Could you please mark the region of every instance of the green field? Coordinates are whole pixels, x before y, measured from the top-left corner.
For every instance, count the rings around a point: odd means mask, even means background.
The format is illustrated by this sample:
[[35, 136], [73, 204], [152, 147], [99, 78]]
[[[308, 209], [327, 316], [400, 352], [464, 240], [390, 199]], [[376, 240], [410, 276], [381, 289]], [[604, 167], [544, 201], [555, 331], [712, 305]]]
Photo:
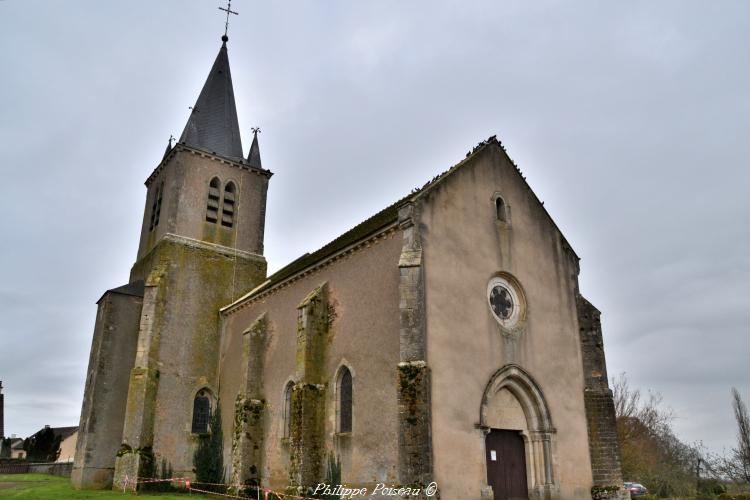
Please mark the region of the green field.
[[[68, 478], [64, 478], [43, 474], [0, 474], [0, 498], [37, 499], [105, 499], [134, 497], [133, 493], [125, 493], [108, 490], [98, 490], [78, 491], [73, 489]], [[207, 498], [201, 495], [194, 494], [190, 496], [183, 494], [155, 494], [139, 493], [137, 497], [152, 497], [156, 496], [164, 500], [184, 500], [197, 497]]]

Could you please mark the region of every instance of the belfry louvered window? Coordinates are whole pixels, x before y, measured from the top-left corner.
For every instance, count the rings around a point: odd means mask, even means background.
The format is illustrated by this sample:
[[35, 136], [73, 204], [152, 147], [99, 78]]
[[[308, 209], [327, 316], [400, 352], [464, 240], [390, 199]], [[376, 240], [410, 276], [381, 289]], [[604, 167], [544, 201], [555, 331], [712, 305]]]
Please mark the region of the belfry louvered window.
[[209, 396], [205, 390], [202, 390], [195, 396], [194, 403], [192, 425], [192, 433], [207, 433], [209, 430], [209, 422], [211, 414], [211, 408]]
[[339, 425], [338, 432], [345, 433], [352, 432], [352, 410], [353, 398], [352, 375], [348, 368], [343, 367], [340, 374], [338, 391], [339, 401]]
[[210, 182], [207, 202], [206, 221], [213, 223], [216, 223], [218, 219], [220, 191], [220, 182], [218, 178], [213, 178]]
[[163, 182], [157, 186], [153, 200], [152, 204], [152, 208], [150, 222], [149, 231], [153, 231], [156, 226], [158, 226], [160, 218], [160, 212], [162, 203], [163, 189]]
[[233, 227], [234, 219], [236, 191], [235, 184], [232, 182], [228, 182], [225, 187], [224, 192], [224, 197], [222, 207], [222, 215], [221, 222], [222, 226], [230, 228]]

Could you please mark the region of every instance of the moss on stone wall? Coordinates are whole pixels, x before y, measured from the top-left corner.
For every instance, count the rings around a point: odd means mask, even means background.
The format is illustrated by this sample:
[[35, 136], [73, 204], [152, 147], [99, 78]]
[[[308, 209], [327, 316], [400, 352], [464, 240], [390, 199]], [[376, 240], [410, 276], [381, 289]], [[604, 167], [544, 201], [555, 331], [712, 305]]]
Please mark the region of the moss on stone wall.
[[260, 485], [263, 463], [263, 426], [266, 409], [266, 401], [248, 398], [239, 393], [235, 401], [234, 426], [232, 444], [232, 471], [231, 484], [239, 486]]
[[290, 493], [298, 493], [322, 480], [325, 454], [324, 438], [325, 426], [325, 406], [326, 398], [325, 371], [329, 341], [331, 305], [328, 300], [328, 285], [324, 283], [311, 291], [298, 306], [297, 337], [297, 382], [292, 393], [290, 440], [290, 460], [289, 479], [291, 487]]
[[[151, 324], [148, 329], [141, 328], [141, 335], [151, 335], [147, 342], [139, 342], [139, 347], [148, 351], [139, 355], [146, 366], [159, 366], [158, 376], [161, 380], [148, 397], [137, 396], [131, 401], [133, 383], [131, 379], [124, 437], [125, 442], [134, 447], [153, 446], [154, 450], [171, 462], [178, 473], [189, 473], [192, 469], [192, 454], [195, 444], [188, 427], [192, 417], [192, 403], [196, 389], [202, 386], [216, 387], [220, 340], [219, 309], [256, 286], [265, 278], [266, 264], [264, 258], [239, 252], [235, 256], [230, 250], [171, 235], [167, 235], [146, 255], [132, 267], [131, 280], [147, 276], [147, 296], [149, 287], [156, 287], [156, 295], [151, 307], [144, 301], [144, 314], [141, 321]], [[159, 410], [159, 419], [154, 426], [152, 422], [157, 406]], [[130, 464], [124, 472], [132, 475], [134, 464]]]
[[430, 430], [430, 373], [429, 369], [424, 361], [400, 362], [397, 371], [399, 392], [398, 396], [399, 412], [399, 442], [400, 450], [399, 459], [400, 479], [403, 484], [421, 486], [430, 482], [432, 472]]
[[290, 448], [290, 484], [294, 487], [300, 487], [305, 488], [316, 484], [323, 479], [323, 466], [326, 453], [324, 444], [325, 400], [326, 389], [324, 385], [304, 383], [297, 383], [292, 393]]
[[424, 395], [426, 372], [426, 364], [423, 362], [412, 362], [398, 364], [399, 394], [399, 402], [400, 408], [404, 413], [404, 417], [407, 423], [413, 425], [417, 425], [420, 410], [424, 404]]

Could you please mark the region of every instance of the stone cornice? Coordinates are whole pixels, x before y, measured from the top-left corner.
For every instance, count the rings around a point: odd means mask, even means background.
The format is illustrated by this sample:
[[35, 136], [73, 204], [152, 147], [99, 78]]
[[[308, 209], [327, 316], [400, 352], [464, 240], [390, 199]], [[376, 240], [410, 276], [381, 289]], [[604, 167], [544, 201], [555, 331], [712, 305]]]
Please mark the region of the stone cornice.
[[171, 150], [162, 160], [153, 171], [144, 183], [148, 188], [154, 179], [169, 161], [178, 152], [187, 152], [225, 164], [269, 178], [274, 174], [270, 170], [260, 169], [249, 165], [243, 161], [239, 161], [211, 153], [210, 152], [195, 148], [182, 143], [177, 143]]
[[148, 252], [136, 262], [137, 263], [148, 258], [152, 253], [156, 251], [161, 244], [166, 242], [170, 243], [174, 243], [201, 250], [206, 250], [217, 253], [230, 258], [239, 258], [258, 261], [265, 262], [265, 257], [254, 253], [241, 250], [198, 240], [170, 233], [165, 233]]

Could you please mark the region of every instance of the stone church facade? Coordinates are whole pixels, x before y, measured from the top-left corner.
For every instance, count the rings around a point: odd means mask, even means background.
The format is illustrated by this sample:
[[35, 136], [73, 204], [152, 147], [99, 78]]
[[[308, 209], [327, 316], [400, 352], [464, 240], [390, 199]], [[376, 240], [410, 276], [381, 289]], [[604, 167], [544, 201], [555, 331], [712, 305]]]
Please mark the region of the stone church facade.
[[579, 259], [495, 136], [479, 144], [458, 164], [318, 250], [267, 276], [263, 248], [266, 196], [271, 172], [262, 166], [256, 132], [248, 156], [243, 155], [225, 39], [178, 143], [170, 145], [146, 183], [147, 196], [138, 255], [128, 284], [106, 291], [98, 303], [72, 482], [78, 488], [120, 488], [144, 473], [151, 461], [167, 460], [178, 476], [193, 474], [192, 455], [217, 405], [221, 405], [227, 483], [258, 483], [282, 492], [323, 482], [328, 455], [341, 459], [343, 483], [371, 488], [378, 484], [424, 486], [436, 481], [443, 499], [590, 499], [592, 486], [622, 485], [611, 391], [608, 384], [598, 311], [579, 293]]

